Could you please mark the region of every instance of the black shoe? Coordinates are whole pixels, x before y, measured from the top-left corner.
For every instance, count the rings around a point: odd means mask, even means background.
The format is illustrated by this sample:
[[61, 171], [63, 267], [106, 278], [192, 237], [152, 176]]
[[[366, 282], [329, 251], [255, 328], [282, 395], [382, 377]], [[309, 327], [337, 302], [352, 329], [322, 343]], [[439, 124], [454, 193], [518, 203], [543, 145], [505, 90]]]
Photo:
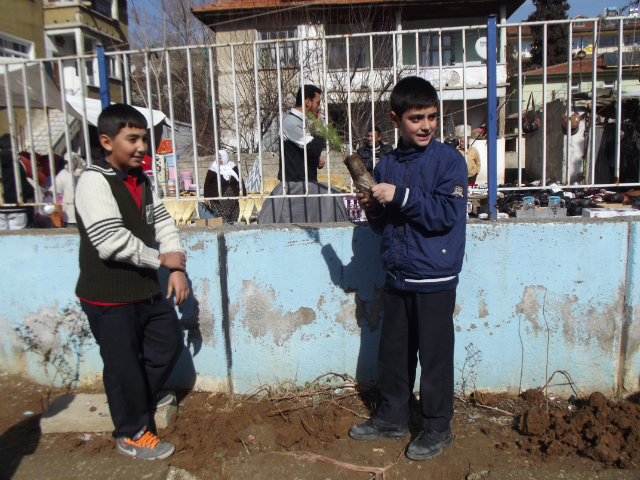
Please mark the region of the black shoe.
[[372, 418], [363, 424], [355, 425], [350, 429], [349, 435], [356, 440], [365, 440], [370, 441], [379, 440], [385, 437], [388, 437], [392, 439], [403, 439], [409, 437], [409, 432], [408, 425], [391, 424], [373, 416]]
[[451, 446], [453, 441], [452, 433], [450, 427], [444, 432], [440, 433], [433, 430], [423, 430], [414, 441], [410, 443], [407, 449], [406, 454], [409, 459], [417, 461], [424, 460], [434, 457], [440, 454], [443, 448]]

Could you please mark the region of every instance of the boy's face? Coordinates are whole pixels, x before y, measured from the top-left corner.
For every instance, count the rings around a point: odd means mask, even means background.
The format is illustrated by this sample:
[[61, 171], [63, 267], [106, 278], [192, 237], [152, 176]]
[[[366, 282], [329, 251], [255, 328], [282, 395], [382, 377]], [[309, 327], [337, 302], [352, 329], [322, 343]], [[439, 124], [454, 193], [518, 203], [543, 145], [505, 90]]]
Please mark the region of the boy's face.
[[148, 139], [147, 130], [143, 129], [126, 126], [119, 131], [114, 139], [105, 134], [100, 135], [100, 140], [102, 147], [106, 150], [107, 154], [106, 160], [116, 168], [126, 173], [133, 168], [139, 167], [148, 150]]
[[438, 111], [436, 106], [426, 108], [406, 110], [400, 119], [394, 112], [391, 112], [391, 119], [395, 127], [400, 130], [405, 147], [414, 148], [426, 147], [432, 139], [436, 130], [438, 119]]

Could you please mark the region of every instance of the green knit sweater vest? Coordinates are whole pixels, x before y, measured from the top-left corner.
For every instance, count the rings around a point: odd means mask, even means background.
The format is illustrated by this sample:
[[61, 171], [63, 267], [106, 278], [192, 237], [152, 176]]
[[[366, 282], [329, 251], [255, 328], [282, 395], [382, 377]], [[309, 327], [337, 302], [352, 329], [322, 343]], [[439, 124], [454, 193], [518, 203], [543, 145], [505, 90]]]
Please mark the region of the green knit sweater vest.
[[[160, 293], [160, 288], [156, 269], [142, 268], [123, 262], [101, 259], [96, 248], [92, 245], [81, 217], [77, 215], [77, 222], [80, 238], [79, 262], [80, 266], [80, 274], [75, 292], [79, 298], [93, 302], [110, 303], [126, 303], [148, 299]], [[93, 164], [94, 169], [101, 170], [110, 187], [121, 214], [125, 229], [131, 231], [134, 236], [143, 241], [146, 246], [152, 248], [154, 239], [154, 222], [148, 223], [138, 207], [131, 193], [125, 184], [115, 173], [111, 165]], [[142, 194], [142, 212], [146, 212], [149, 204], [153, 212], [153, 199], [150, 185], [146, 177], [143, 177]], [[96, 198], [96, 203], [100, 203], [102, 199]], [[90, 228], [101, 228], [98, 226]]]

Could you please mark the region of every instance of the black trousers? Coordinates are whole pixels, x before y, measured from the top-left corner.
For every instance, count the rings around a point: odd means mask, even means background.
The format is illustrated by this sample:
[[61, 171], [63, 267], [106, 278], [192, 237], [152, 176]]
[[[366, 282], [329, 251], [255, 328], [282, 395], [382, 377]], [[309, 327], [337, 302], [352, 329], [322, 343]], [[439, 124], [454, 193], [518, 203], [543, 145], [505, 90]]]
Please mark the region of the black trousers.
[[103, 380], [112, 419], [115, 426], [113, 437], [133, 437], [144, 427], [149, 424], [150, 408], [153, 404], [156, 396], [164, 385], [177, 361], [183, 348], [183, 337], [174, 308], [161, 294], [155, 299], [127, 305], [109, 306], [97, 306], [81, 301], [83, 311], [87, 315], [91, 330], [99, 346], [104, 365]]
[[448, 428], [453, 415], [454, 385], [454, 337], [453, 314], [455, 306], [456, 289], [434, 293], [422, 293], [401, 291], [390, 287], [385, 287], [384, 313], [379, 352], [379, 375], [382, 401], [378, 411], [378, 417], [385, 421], [396, 424], [408, 424], [410, 417], [410, 401], [415, 380], [418, 354], [422, 371], [420, 381], [420, 393], [423, 421], [422, 428], [442, 432]]

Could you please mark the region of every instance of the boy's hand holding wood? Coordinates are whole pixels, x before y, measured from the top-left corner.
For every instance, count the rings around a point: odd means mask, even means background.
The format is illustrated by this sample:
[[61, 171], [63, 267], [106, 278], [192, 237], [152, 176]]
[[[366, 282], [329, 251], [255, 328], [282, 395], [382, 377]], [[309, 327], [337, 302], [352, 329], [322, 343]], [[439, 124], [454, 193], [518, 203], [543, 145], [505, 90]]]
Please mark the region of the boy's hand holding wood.
[[184, 272], [179, 270], [175, 270], [170, 273], [168, 281], [167, 296], [166, 298], [169, 299], [174, 292], [175, 295], [174, 305], [179, 305], [183, 303], [187, 298], [189, 294], [189, 288], [187, 280]]
[[173, 271], [173, 270], [177, 270], [183, 272], [186, 270], [186, 258], [183, 252], [171, 252], [164, 254], [159, 254], [159, 259], [161, 263], [161, 266]]
[[356, 189], [358, 200], [362, 209], [366, 211], [373, 211], [378, 208], [382, 204], [389, 204], [393, 199], [395, 194], [396, 186], [391, 184], [381, 183], [370, 185], [375, 201], [369, 201], [359, 189]]
[[390, 203], [393, 199], [396, 191], [396, 186], [392, 184], [384, 183], [379, 184], [371, 185], [371, 189], [376, 200], [381, 204], [386, 204]]

